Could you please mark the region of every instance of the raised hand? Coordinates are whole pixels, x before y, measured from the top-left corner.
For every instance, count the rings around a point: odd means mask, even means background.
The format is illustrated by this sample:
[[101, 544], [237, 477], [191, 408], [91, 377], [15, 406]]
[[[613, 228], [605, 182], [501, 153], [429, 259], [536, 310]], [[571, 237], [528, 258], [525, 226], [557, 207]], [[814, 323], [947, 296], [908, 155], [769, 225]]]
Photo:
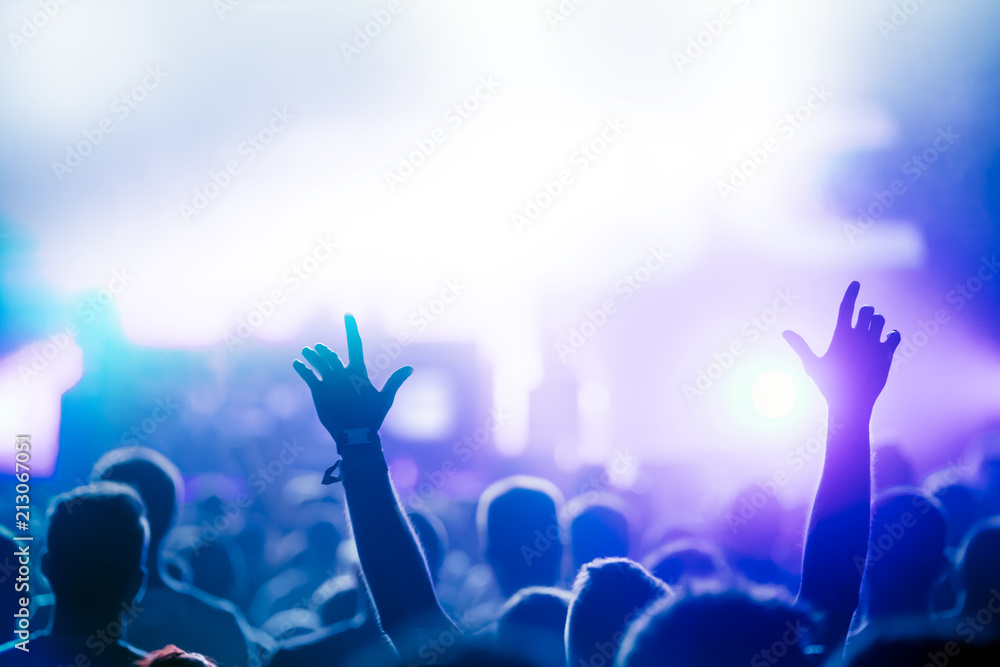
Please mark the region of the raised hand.
[[826, 615], [825, 634], [820, 641], [830, 647], [838, 647], [845, 641], [854, 611], [858, 606], [861, 575], [853, 560], [868, 550], [870, 517], [871, 465], [870, 422], [874, 403], [885, 385], [893, 354], [901, 339], [900, 334], [894, 330], [881, 340], [885, 319], [869, 305], [859, 309], [856, 325], [851, 326], [860, 285], [856, 280], [847, 289], [841, 304], [832, 340], [826, 353], [821, 357], [816, 355], [798, 334], [787, 330], [783, 334], [826, 399], [829, 410], [827, 442], [822, 475], [813, 505], [804, 552], [799, 598]]
[[317, 344], [314, 349], [306, 347], [302, 350], [303, 355], [319, 376], [298, 359], [293, 362], [293, 367], [310, 388], [319, 419], [338, 444], [349, 444], [348, 430], [368, 428], [372, 435], [379, 429], [389, 409], [400, 386], [412, 373], [412, 367], [406, 366], [397, 370], [389, 377], [381, 391], [375, 389], [369, 379], [364, 362], [362, 342], [355, 319], [349, 313], [345, 318], [349, 358], [346, 368], [336, 353], [323, 344]]
[[804, 368], [831, 406], [870, 410], [886, 383], [894, 351], [901, 341], [899, 331], [891, 330], [884, 341], [880, 340], [886, 319], [867, 304], [859, 310], [856, 324], [852, 326], [856, 301], [861, 285], [855, 280], [848, 287], [841, 304], [833, 338], [826, 353], [820, 357], [814, 353], [800, 335], [792, 331], [786, 331], [782, 334], [802, 361]]
[[[389, 377], [381, 391], [376, 390], [369, 380], [364, 363], [362, 343], [354, 316], [345, 315], [349, 360], [346, 368], [336, 353], [323, 345], [303, 349], [303, 355], [316, 373], [299, 360], [292, 365], [309, 386], [320, 421], [336, 441], [341, 460], [325, 472], [323, 484], [342, 482], [352, 531], [365, 581], [373, 599], [381, 627], [390, 638], [400, 655], [425, 657], [428, 647], [439, 647], [440, 637], [458, 637], [461, 633], [440, 606], [419, 543], [394, 490], [377, 434], [399, 388], [413, 370], [408, 366], [398, 369]], [[334, 477], [338, 467], [342, 475]]]

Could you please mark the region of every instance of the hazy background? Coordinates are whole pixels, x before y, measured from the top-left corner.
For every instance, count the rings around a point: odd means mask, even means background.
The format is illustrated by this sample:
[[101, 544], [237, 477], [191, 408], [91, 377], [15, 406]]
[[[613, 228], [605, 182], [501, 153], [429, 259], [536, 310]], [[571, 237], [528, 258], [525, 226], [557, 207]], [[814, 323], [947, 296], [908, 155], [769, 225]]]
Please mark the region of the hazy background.
[[[642, 462], [614, 483], [635, 493], [698, 494], [708, 504], [791, 467], [787, 454], [821, 432], [824, 407], [780, 333], [795, 328], [820, 352], [828, 343], [839, 300], [850, 279], [904, 337], [893, 376], [875, 412], [876, 443], [898, 442], [923, 472], [958, 461], [1000, 417], [998, 246], [999, 4], [852, 0], [837, 3], [644, 1], [342, 2], [34, 2], [0, 4], [0, 262], [0, 431], [33, 434], [35, 475], [73, 481], [104, 451], [133, 439], [160, 448], [193, 473], [239, 458], [249, 470], [290, 436], [326, 442], [290, 361], [302, 346], [322, 340], [343, 348], [342, 313], [357, 315], [372, 364], [384, 352], [376, 384], [402, 363], [416, 366], [386, 427], [397, 484], [404, 490], [456, 455], [453, 444], [483, 428], [492, 408], [505, 414], [479, 454], [448, 481], [453, 494], [474, 496], [500, 470], [571, 475], [628, 453]], [[804, 498], [818, 475], [818, 456], [781, 491]], [[162, 422], [156, 401], [177, 405]], [[300, 464], [321, 469], [326, 454]]]

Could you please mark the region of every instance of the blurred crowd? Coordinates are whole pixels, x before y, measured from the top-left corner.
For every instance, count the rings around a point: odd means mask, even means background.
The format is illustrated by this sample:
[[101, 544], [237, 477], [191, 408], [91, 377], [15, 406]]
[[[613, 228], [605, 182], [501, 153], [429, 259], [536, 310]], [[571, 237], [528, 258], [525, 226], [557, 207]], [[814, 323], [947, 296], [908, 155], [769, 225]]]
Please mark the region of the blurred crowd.
[[[44, 558], [35, 560], [30, 640], [15, 638], [0, 649], [0, 665], [210, 665], [250, 667], [306, 665], [566, 665], [570, 667], [829, 665], [1000, 665], [1000, 448], [986, 435], [974, 466], [965, 461], [925, 475], [897, 445], [872, 449], [868, 421], [887, 376], [899, 333], [883, 334], [884, 320], [870, 307], [855, 308], [856, 282], [845, 294], [829, 351], [820, 357], [793, 332], [785, 335], [828, 402], [829, 414], [822, 478], [801, 530], [789, 530], [789, 510], [755, 486], [736, 495], [729, 513], [699, 522], [671, 521], [672, 507], [656, 508], [663, 518], [651, 523], [611, 484], [596, 482], [572, 495], [530, 469], [508, 476], [500, 471], [469, 512], [453, 511], [443, 493], [432, 504], [400, 502], [377, 431], [412, 369], [397, 370], [378, 391], [367, 378], [356, 323], [347, 318], [349, 361], [324, 346], [306, 349], [294, 368], [309, 386], [321, 424], [333, 439], [340, 459], [329, 470], [280, 480], [280, 509], [264, 509], [255, 486], [274, 483], [265, 466], [241, 488], [227, 483], [225, 473], [188, 476], [164, 453], [137, 442], [105, 452], [93, 465], [89, 479], [53, 499], [43, 527]], [[3, 637], [15, 637], [17, 598], [9, 579], [18, 546], [4, 528]], [[298, 459], [305, 444], [289, 441], [275, 459], [284, 466]]]

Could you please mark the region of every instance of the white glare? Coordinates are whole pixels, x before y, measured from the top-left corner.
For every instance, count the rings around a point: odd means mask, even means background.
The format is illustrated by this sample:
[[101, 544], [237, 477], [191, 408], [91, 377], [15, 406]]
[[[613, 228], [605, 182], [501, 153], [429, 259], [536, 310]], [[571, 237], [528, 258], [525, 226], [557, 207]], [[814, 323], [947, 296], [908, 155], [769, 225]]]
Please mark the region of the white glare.
[[797, 391], [795, 383], [786, 373], [776, 370], [772, 370], [761, 374], [754, 383], [751, 392], [752, 401], [758, 412], [765, 417], [774, 419], [786, 416], [794, 407], [797, 397]]

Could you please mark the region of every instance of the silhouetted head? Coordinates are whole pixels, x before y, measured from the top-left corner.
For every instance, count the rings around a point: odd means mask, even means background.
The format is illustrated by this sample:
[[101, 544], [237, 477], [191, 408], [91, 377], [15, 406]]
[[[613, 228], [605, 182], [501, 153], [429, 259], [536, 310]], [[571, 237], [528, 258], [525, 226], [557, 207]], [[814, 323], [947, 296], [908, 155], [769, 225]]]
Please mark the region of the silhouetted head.
[[143, 659], [136, 663], [137, 667], [216, 667], [216, 663], [200, 654], [186, 652], [173, 645], [169, 645], [163, 648], [151, 652]]
[[340, 531], [332, 522], [325, 520], [319, 520], [309, 525], [305, 530], [307, 547], [303, 557], [304, 564], [322, 566], [325, 570], [336, 557], [338, 548], [342, 538]]
[[742, 488], [719, 525], [715, 539], [726, 551], [742, 558], [769, 560], [773, 558], [775, 547], [781, 541], [786, 519], [786, 512], [780, 497], [754, 485]]
[[[983, 521], [973, 526], [958, 555], [959, 579], [965, 591], [964, 609], [966, 614], [977, 614], [983, 609], [993, 610], [1000, 607], [1000, 548], [1000, 515]], [[1000, 633], [993, 623], [990, 634]]]
[[715, 579], [726, 582], [732, 577], [732, 573], [720, 549], [712, 543], [695, 538], [686, 538], [665, 544], [647, 556], [642, 564], [657, 577], [671, 587], [694, 579]]
[[618, 667], [662, 667], [665, 656], [669, 656], [670, 667], [733, 667], [762, 664], [786, 667], [804, 667], [808, 665], [803, 652], [809, 641], [807, 619], [782, 595], [752, 594], [732, 589], [663, 600], [650, 609], [630, 627], [618, 656]]
[[77, 488], [53, 499], [48, 516], [47, 550], [42, 560], [42, 570], [49, 581], [56, 600], [56, 613], [84, 617], [114, 618], [121, 613], [121, 605], [134, 599], [142, 587], [145, 577], [145, 561], [149, 538], [149, 531], [141, 499], [131, 487], [107, 481]]
[[151, 548], [156, 549], [172, 525], [182, 500], [182, 483], [180, 474], [176, 466], [159, 452], [143, 447], [123, 447], [108, 452], [99, 459], [90, 474], [93, 481], [106, 480], [128, 484], [136, 489], [145, 505], [149, 522]]
[[433, 581], [437, 582], [444, 556], [448, 549], [448, 543], [446, 530], [442, 522], [435, 515], [411, 511], [408, 515], [426, 559], [429, 571], [432, 577]]
[[551, 587], [530, 587], [518, 591], [501, 609], [497, 623], [496, 636], [497, 645], [504, 652], [541, 665], [565, 665], [566, 656], [564, 636], [569, 605], [573, 597], [569, 592]]
[[574, 583], [574, 598], [570, 606], [566, 628], [567, 661], [569, 665], [591, 664], [603, 657], [607, 664], [611, 664], [630, 624], [642, 615], [656, 601], [672, 595], [670, 589], [638, 564], [627, 559], [616, 558], [593, 561], [582, 568]]
[[931, 592], [936, 582], [945, 574], [948, 562], [945, 552], [947, 537], [947, 523], [937, 502], [921, 494], [916, 489], [898, 488], [887, 491], [873, 503], [869, 550], [865, 564], [864, 585], [868, 599], [867, 609], [869, 617], [891, 614], [912, 613], [921, 614], [929, 611]]
[[[586, 506], [574, 517], [570, 526], [570, 541], [574, 571], [595, 559], [613, 557], [627, 557], [629, 548], [629, 526], [624, 510], [624, 503], [616, 497], [609, 496]], [[568, 501], [567, 506], [571, 511], [577, 499]]]
[[[200, 529], [195, 529], [193, 537], [195, 547], [182, 550], [178, 557], [185, 560], [190, 576], [190, 583], [197, 588], [214, 596], [231, 600], [246, 576], [246, 570], [242, 555], [229, 541], [218, 540], [209, 542], [201, 540], [204, 534]], [[176, 529], [166, 539], [166, 543], [172, 542]], [[168, 545], [161, 553], [169, 553]], [[192, 544], [191, 537], [188, 537], [188, 545]], [[184, 526], [189, 529], [194, 526]], [[192, 532], [185, 535], [191, 536]]]
[[563, 552], [563, 538], [559, 517], [563, 499], [559, 490], [547, 480], [526, 476], [515, 476], [495, 483], [486, 489], [480, 498], [477, 510], [477, 524], [487, 560], [493, 568], [501, 593], [506, 597], [527, 586], [553, 586], [559, 581]]

